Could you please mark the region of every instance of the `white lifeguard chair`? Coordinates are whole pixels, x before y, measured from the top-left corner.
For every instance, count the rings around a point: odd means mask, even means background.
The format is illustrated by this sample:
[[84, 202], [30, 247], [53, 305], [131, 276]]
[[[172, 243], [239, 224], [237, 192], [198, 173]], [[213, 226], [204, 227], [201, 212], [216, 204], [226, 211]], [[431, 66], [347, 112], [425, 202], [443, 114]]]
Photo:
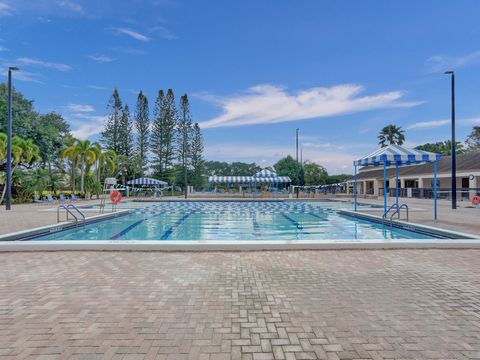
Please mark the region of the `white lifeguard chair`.
[[[101, 199], [100, 208], [100, 213], [104, 214], [104, 210], [106, 202], [106, 201], [110, 196], [112, 192], [116, 190], [117, 180], [116, 178], [106, 178], [103, 185], [102, 195]], [[113, 207], [112, 210], [113, 212]]]

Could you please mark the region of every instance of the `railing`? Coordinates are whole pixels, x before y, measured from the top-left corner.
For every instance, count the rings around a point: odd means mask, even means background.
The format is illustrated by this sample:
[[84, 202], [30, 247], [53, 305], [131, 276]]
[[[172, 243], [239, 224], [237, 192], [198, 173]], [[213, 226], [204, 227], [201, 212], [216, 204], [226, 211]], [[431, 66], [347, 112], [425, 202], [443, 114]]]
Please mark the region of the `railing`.
[[391, 214], [390, 219], [390, 226], [392, 227], [393, 220], [393, 216], [396, 214], [398, 215], [398, 219], [400, 219], [400, 212], [402, 208], [406, 209], [406, 220], [408, 223], [409, 219], [409, 209], [408, 205], [404, 204], [402, 204]]
[[78, 214], [82, 217], [84, 227], [86, 222], [86, 218], [84, 214], [75, 206], [72, 204], [68, 204], [70, 205], [61, 205], [57, 207], [57, 223], [61, 222], [60, 221], [60, 210], [63, 209], [66, 211], [66, 220], [69, 221], [69, 213], [75, 220], [75, 224], [78, 225], [79, 219], [70, 209], [72, 209]]
[[[434, 190], [431, 188], [399, 188], [398, 193], [399, 197], [405, 198], [432, 199], [434, 198]], [[475, 195], [480, 195], [480, 188], [457, 188], [457, 201], [469, 201]], [[437, 199], [447, 200], [451, 200], [451, 188], [437, 188]], [[389, 197], [396, 197], [396, 188], [388, 188], [387, 191]], [[383, 196], [383, 188], [379, 188], [379, 196]]]
[[391, 205], [385, 212], [382, 216], [382, 219], [385, 221], [387, 217], [389, 212], [395, 207], [397, 207], [397, 206], [396, 202], [395, 204]]

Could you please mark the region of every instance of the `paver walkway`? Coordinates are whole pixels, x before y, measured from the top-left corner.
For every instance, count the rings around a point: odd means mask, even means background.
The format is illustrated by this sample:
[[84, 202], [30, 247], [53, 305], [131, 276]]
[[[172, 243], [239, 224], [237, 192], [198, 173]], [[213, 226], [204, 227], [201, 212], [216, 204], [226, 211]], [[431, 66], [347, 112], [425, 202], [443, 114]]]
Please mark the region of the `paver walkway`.
[[480, 250], [397, 250], [393, 251], [316, 251], [173, 253], [151, 252], [64, 252], [0, 253], [0, 359], [331, 359], [480, 359]]

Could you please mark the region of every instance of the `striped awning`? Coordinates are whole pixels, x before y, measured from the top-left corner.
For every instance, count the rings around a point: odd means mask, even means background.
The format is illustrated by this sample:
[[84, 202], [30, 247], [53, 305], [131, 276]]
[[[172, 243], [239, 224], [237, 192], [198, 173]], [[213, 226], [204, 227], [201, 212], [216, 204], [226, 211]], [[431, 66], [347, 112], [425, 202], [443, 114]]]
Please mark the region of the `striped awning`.
[[252, 182], [252, 177], [246, 176], [211, 176], [208, 178], [208, 182], [221, 183], [247, 183]]
[[275, 172], [265, 169], [262, 170], [256, 173], [253, 177], [256, 178], [269, 178], [278, 177], [278, 176]]
[[239, 176], [211, 176], [207, 179], [209, 183], [254, 183], [252, 182], [261, 183], [290, 183], [291, 179], [287, 176], [265, 177], [261, 177]]
[[130, 185], [152, 185], [163, 186], [168, 185], [168, 183], [163, 181], [151, 178], [147, 178], [143, 177], [137, 179], [128, 181], [127, 184]]
[[420, 150], [407, 148], [394, 144], [381, 148], [367, 156], [361, 158], [361, 159], [354, 161], [354, 166], [377, 166], [385, 164], [388, 166], [397, 164], [398, 165], [406, 165], [418, 163], [432, 162], [441, 159], [441, 155], [436, 153], [428, 152]]

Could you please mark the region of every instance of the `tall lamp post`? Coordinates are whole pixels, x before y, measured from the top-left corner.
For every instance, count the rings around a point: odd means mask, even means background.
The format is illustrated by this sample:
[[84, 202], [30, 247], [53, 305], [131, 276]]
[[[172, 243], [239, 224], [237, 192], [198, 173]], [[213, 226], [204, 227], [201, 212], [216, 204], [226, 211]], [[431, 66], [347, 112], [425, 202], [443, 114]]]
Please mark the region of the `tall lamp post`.
[[11, 185], [12, 169], [12, 165], [11, 161], [12, 156], [11, 151], [12, 153], [12, 71], [19, 70], [18, 68], [14, 67], [8, 67], [8, 109], [7, 132], [7, 151], [6, 158], [7, 162], [6, 175], [6, 210], [11, 210]]
[[456, 165], [456, 151], [455, 128], [455, 76], [454, 71], [446, 71], [445, 74], [451, 75], [451, 181], [452, 203], [452, 209], [456, 209]]
[[299, 164], [298, 153], [299, 143], [298, 138], [299, 132], [299, 128], [297, 128], [296, 131], [296, 180], [297, 184], [296, 191], [296, 196], [297, 200], [299, 196]]

